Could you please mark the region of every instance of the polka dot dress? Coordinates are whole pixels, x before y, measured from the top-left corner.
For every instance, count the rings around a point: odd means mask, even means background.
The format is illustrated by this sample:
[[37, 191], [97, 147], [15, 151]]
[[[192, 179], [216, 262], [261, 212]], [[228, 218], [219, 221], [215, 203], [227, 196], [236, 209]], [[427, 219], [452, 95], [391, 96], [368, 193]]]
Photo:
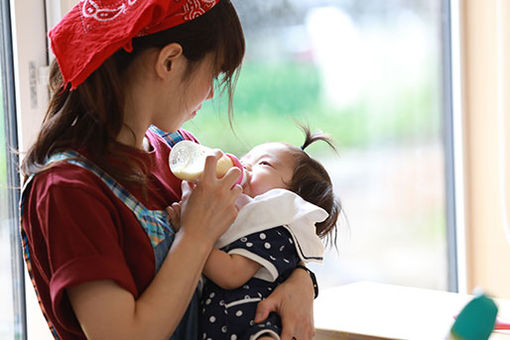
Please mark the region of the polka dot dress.
[[273, 290], [290, 275], [295, 267], [300, 262], [294, 243], [290, 234], [284, 227], [277, 227], [248, 235], [237, 240], [222, 249], [227, 252], [243, 249], [243, 254], [249, 252], [246, 256], [257, 262], [270, 267], [278, 273], [275, 282], [270, 282], [256, 278], [252, 278], [241, 287], [231, 290], [224, 290], [216, 285], [211, 280], [206, 280], [203, 291], [201, 302], [200, 329], [201, 339], [221, 340], [226, 339], [250, 339], [250, 337], [263, 331], [270, 331], [274, 334], [281, 334], [281, 321], [278, 315], [273, 312], [263, 323], [254, 323], [254, 318], [258, 302], [270, 295]]

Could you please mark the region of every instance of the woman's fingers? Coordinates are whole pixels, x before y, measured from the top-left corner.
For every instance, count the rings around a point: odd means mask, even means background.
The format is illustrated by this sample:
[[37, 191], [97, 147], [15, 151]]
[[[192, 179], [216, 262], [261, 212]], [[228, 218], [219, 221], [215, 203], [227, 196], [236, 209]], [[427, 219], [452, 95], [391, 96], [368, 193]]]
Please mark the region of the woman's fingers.
[[184, 201], [188, 200], [192, 192], [195, 185], [193, 183], [183, 180], [181, 183], [181, 189], [182, 193], [181, 200]]
[[191, 184], [183, 182], [182, 187], [183, 197], [182, 214], [181, 221], [185, 231], [189, 231], [196, 232], [208, 238], [212, 237], [214, 241], [221, 235], [236, 218], [238, 210], [234, 203], [242, 192], [242, 188], [235, 184], [240, 175], [240, 169], [231, 169], [221, 178], [217, 178], [216, 171], [217, 160], [222, 156], [222, 152], [215, 152], [215, 154], [206, 157], [204, 170], [197, 182], [193, 184], [194, 188], [191, 188]]
[[[217, 174], [216, 169], [218, 160], [224, 155], [220, 150], [215, 150], [214, 154], [207, 156], [205, 161], [204, 170], [202, 175], [198, 181], [203, 182], [211, 181], [217, 178]], [[232, 187], [241, 175], [241, 170], [236, 167], [231, 167], [220, 180], [225, 186]]]
[[204, 170], [202, 174], [199, 179], [200, 182], [209, 182], [217, 178], [216, 171], [217, 163], [219, 159], [220, 159], [222, 155], [221, 151], [217, 150], [215, 150], [214, 154], [210, 155], [207, 156], [205, 160]]
[[276, 312], [281, 316], [282, 326], [281, 340], [303, 339], [306, 340], [313, 339], [308, 335], [307, 337], [308, 332], [300, 327], [299, 328], [298, 316], [293, 313], [289, 310], [285, 310], [284, 306], [279, 304], [281, 296], [277, 295], [270, 295], [269, 297], [258, 303], [256, 314], [254, 321], [256, 323], [262, 323], [269, 317], [270, 312]]
[[231, 167], [226, 173], [221, 180], [227, 187], [231, 187], [237, 182], [241, 175], [241, 171], [240, 169], [236, 167]]
[[310, 340], [314, 338], [315, 332], [313, 318], [313, 289], [307, 273], [301, 270], [295, 270], [288, 279], [277, 287], [269, 297], [259, 303], [257, 307], [256, 316], [254, 321], [258, 323], [262, 322], [268, 317], [270, 312], [275, 312], [281, 317], [282, 325], [282, 329], [281, 340], [290, 340], [294, 338], [300, 340]]
[[273, 312], [277, 312], [278, 310], [276, 302], [276, 300], [271, 298], [271, 296], [269, 296], [269, 297], [259, 302], [257, 306], [256, 313], [254, 321], [256, 323], [260, 323], [267, 319], [270, 313]]

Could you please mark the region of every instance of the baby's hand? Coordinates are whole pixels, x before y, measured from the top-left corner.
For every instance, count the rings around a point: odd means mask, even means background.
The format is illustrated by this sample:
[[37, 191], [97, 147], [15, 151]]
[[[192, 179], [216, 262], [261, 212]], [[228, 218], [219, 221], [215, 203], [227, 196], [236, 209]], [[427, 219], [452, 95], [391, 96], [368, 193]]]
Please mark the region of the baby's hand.
[[170, 206], [165, 209], [168, 213], [170, 222], [176, 231], [180, 230], [181, 224], [181, 220], [180, 222], [181, 214], [181, 206], [180, 202], [175, 202]]

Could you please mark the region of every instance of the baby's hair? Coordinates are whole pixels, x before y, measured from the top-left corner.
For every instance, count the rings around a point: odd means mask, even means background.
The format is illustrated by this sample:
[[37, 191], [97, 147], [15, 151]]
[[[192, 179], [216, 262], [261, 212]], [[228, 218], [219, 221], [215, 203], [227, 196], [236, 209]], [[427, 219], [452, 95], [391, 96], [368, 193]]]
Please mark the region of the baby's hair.
[[308, 127], [300, 125], [305, 134], [305, 140], [300, 148], [295, 147], [291, 147], [291, 149], [296, 161], [296, 166], [289, 186], [289, 190], [293, 191], [305, 200], [318, 206], [324, 209], [329, 215], [325, 221], [316, 223], [316, 233], [321, 238], [326, 238], [328, 244], [336, 246], [337, 234], [336, 224], [342, 209], [341, 203], [334, 193], [332, 182], [329, 175], [325, 169], [320, 163], [309, 156], [304, 150], [313, 143], [319, 141], [325, 141], [336, 153], [336, 149], [330, 136], [321, 132], [312, 133]]

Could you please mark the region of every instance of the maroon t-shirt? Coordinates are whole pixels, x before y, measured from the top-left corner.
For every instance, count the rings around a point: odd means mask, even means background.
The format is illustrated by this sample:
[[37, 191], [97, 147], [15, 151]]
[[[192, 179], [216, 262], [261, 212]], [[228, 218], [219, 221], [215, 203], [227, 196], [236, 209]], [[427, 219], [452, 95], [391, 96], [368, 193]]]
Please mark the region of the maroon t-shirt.
[[[28, 239], [33, 277], [39, 296], [47, 317], [51, 322], [62, 339], [86, 339], [76, 319], [65, 289], [85, 282], [99, 280], [112, 280], [138, 298], [154, 277], [155, 265], [152, 247], [147, 235], [131, 210], [93, 173], [79, 166], [63, 162], [39, 174], [34, 178], [31, 190], [26, 197], [22, 227]], [[150, 210], [162, 210], [181, 198], [180, 181], [170, 171], [168, 161], [170, 147], [162, 138], [149, 130], [146, 135], [153, 149], [148, 153], [137, 153], [137, 157], [142, 157], [151, 168], [146, 200], [141, 191], [131, 193]], [[196, 140], [190, 133], [181, 130], [186, 139]]]

